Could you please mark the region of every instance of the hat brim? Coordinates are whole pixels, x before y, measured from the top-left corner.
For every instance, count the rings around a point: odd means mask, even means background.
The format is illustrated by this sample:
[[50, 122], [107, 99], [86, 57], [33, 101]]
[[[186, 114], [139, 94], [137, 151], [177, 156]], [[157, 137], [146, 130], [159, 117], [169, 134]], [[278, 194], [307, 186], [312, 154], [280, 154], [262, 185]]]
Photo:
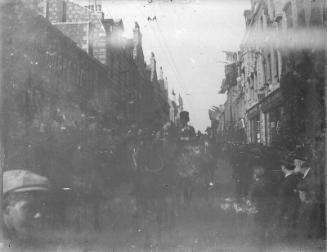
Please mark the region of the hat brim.
[[25, 187], [12, 190], [12, 192], [24, 192], [39, 191], [49, 191], [49, 188], [40, 186], [32, 186], [30, 187]]

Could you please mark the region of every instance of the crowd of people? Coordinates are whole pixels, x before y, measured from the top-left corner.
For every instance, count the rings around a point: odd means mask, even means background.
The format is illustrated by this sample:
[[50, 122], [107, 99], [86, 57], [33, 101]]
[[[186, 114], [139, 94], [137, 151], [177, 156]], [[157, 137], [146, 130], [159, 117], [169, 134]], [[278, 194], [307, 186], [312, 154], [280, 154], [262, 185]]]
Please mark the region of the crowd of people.
[[324, 234], [324, 216], [323, 191], [318, 179], [313, 173], [311, 165], [311, 160], [305, 156], [303, 151], [298, 151], [280, 154], [264, 148], [263, 146], [245, 145], [230, 145], [222, 148], [224, 153], [228, 153], [230, 162], [233, 169], [233, 176], [236, 186], [236, 190], [238, 198], [246, 198], [249, 204], [253, 204], [257, 210], [254, 218], [257, 230], [256, 237], [263, 241], [321, 238]]
[[133, 185], [133, 190], [132, 194], [136, 200], [138, 210], [136, 214], [137, 218], [146, 219], [145, 213], [154, 212], [160, 225], [164, 222], [174, 224], [176, 217], [181, 215], [183, 211], [188, 209], [194, 193], [198, 189], [204, 190], [213, 185], [213, 180], [215, 164], [215, 160], [212, 150], [210, 139], [208, 134], [196, 133], [194, 128], [189, 123], [189, 113], [186, 111], [181, 111], [178, 123], [167, 122], [162, 128], [154, 130], [147, 128], [135, 128], [130, 131], [126, 149], [129, 153], [125, 159], [131, 166], [131, 181]]
[[215, 174], [218, 159], [223, 160], [231, 166], [235, 187], [236, 198], [245, 200], [257, 209], [254, 218], [257, 232], [256, 236], [261, 240], [313, 238], [321, 237], [324, 233], [324, 209], [322, 189], [311, 167], [311, 161], [300, 148], [293, 152], [276, 151], [262, 145], [254, 144], [236, 144], [225, 142], [218, 144], [208, 134], [196, 133], [193, 127], [188, 124], [189, 120], [189, 112], [183, 111], [180, 115], [180, 121], [178, 125], [171, 123], [166, 124], [161, 130], [148, 133], [142, 130], [137, 130], [132, 142], [134, 168], [138, 171], [151, 173], [150, 177], [141, 173], [136, 181], [136, 193], [140, 198], [144, 198], [146, 194], [151, 194], [151, 198], [163, 198], [170, 193], [181, 192], [183, 203], [191, 201], [192, 192], [200, 181], [202, 187], [214, 186]]
[[[215, 186], [215, 178], [220, 175], [215, 172], [217, 166], [226, 163], [225, 169], [232, 168], [232, 179], [235, 185], [235, 194], [236, 198], [254, 208], [255, 237], [262, 241], [320, 238], [324, 236], [324, 211], [323, 188], [312, 168], [312, 162], [303, 151], [298, 150], [294, 152], [278, 152], [261, 145], [249, 144], [235, 144], [230, 142], [216, 143], [208, 132], [204, 135], [200, 132], [196, 133], [193, 127], [188, 124], [190, 119], [188, 111], [181, 111], [179, 124], [167, 123], [160, 130], [139, 129], [135, 128], [129, 132], [127, 140], [117, 158], [122, 163], [114, 163], [125, 165], [130, 177], [122, 179], [133, 184], [132, 196], [135, 197], [138, 209], [135, 215], [137, 219], [137, 227], [143, 226], [149, 212], [154, 212], [157, 219], [159, 230], [164, 222], [173, 225], [182, 208], [187, 209], [191, 208], [190, 204], [194, 190], [201, 188], [205, 191]], [[100, 187], [97, 192], [94, 188], [88, 196], [92, 208], [94, 230], [100, 230], [100, 205], [106, 198], [100, 197], [103, 193]], [[116, 172], [112, 173], [112, 182], [119, 179], [121, 167], [117, 166]], [[83, 216], [78, 211], [74, 210], [77, 214], [79, 227]], [[86, 199], [77, 197], [73, 194], [75, 202]], [[78, 209], [86, 208], [83, 204], [79, 201]], [[59, 201], [58, 206], [65, 205], [63, 201]]]

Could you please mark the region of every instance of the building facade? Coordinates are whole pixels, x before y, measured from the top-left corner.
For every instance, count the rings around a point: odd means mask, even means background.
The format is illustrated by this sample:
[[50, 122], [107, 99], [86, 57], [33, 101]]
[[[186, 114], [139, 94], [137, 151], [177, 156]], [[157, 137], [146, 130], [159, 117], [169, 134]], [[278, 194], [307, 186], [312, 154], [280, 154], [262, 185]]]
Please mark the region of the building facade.
[[68, 0], [38, 0], [34, 1], [26, 0], [22, 0], [26, 6], [34, 10], [48, 20], [65, 35], [75, 42], [79, 47], [106, 66], [108, 74], [113, 81], [116, 90], [118, 102], [115, 109], [123, 127], [133, 124], [145, 125], [152, 121], [159, 116], [160, 126], [157, 122], [155, 127], [160, 127], [163, 123], [169, 119], [169, 113], [167, 93], [167, 84], [163, 85], [158, 80], [154, 53], [150, 58], [150, 63], [148, 67], [145, 61], [142, 46], [142, 35], [138, 23], [135, 23], [132, 39], [123, 38], [124, 26], [122, 19], [106, 19], [102, 11], [102, 6], [94, 4], [87, 6], [83, 6]]
[[[145, 125], [158, 130], [169, 118], [169, 112], [167, 92], [167, 81], [161, 73], [158, 79], [154, 54], [148, 67], [144, 60], [141, 39], [142, 35], [136, 22], [133, 39], [122, 38], [123, 44], [115, 52], [107, 41], [103, 58], [94, 53], [101, 47], [95, 50], [85, 46], [79, 38], [85, 33], [70, 22], [52, 23], [43, 16], [51, 17], [56, 20], [51, 8], [44, 12], [35, 12], [35, 6], [27, 5], [33, 3], [41, 3], [41, 1], [14, 1], [4, 2], [1, 9], [1, 33], [3, 53], [3, 93], [5, 98], [2, 113], [4, 117], [3, 132], [4, 137], [3, 141], [6, 158], [6, 169], [24, 169], [34, 171], [49, 178], [55, 186], [82, 186], [81, 191], [93, 187], [91, 176], [99, 176], [105, 180], [115, 169], [114, 155], [123, 135], [135, 124], [141, 128]], [[108, 20], [104, 21], [100, 15], [98, 25], [110, 30], [123, 28], [122, 21]], [[111, 38], [101, 27], [106, 40]], [[112, 57], [114, 57], [114, 71], [111, 65]], [[70, 10], [69, 5], [62, 9]], [[78, 14], [72, 15], [78, 20]], [[92, 39], [85, 37], [85, 42]], [[66, 20], [71, 17], [67, 13]]]
[[224, 117], [219, 120], [220, 125], [216, 127], [220, 131], [219, 136], [224, 136], [225, 140], [235, 142], [242, 143], [246, 143], [245, 134], [245, 101], [244, 82], [242, 79], [241, 70], [242, 62], [240, 56], [238, 52], [225, 52], [226, 56], [225, 77], [222, 81], [221, 88], [219, 92], [222, 94], [226, 92], [227, 98], [222, 110], [222, 108], [220, 108]]
[[[324, 18], [323, 11], [326, 10], [325, 1], [303, 1], [272, 0], [268, 1], [252, 1], [252, 9], [244, 12], [246, 31], [241, 47], [241, 69], [239, 77], [244, 89], [245, 107], [245, 119], [247, 134], [247, 143], [260, 143], [268, 146], [285, 144], [289, 147], [303, 144], [309, 133], [312, 137], [323, 129], [319, 126], [324, 118], [322, 109], [323, 103], [321, 96], [321, 81], [318, 80], [323, 72], [321, 65], [324, 60], [318, 57], [322, 49], [316, 44], [311, 43], [306, 38], [305, 31], [316, 36], [315, 29], [320, 30], [323, 26]], [[324, 41], [323, 37], [317, 36], [316, 40]], [[313, 110], [315, 113], [306, 113], [307, 110]], [[313, 46], [313, 54], [311, 51]]]
[[[240, 143], [235, 127], [236, 121], [240, 118], [244, 119], [242, 123], [246, 133], [246, 143], [262, 145], [272, 153], [277, 152], [299, 155], [308, 160], [313, 174], [313, 181], [319, 190], [317, 198], [322, 207], [322, 212], [316, 214], [324, 224], [324, 192], [326, 120], [326, 50], [327, 38], [326, 33], [327, 1], [323, 0], [308, 1], [304, 0], [251, 0], [251, 9], [244, 12], [246, 31], [239, 53], [226, 57], [235, 61], [226, 65], [225, 70], [225, 78], [222, 83], [221, 93], [227, 92], [227, 98], [219, 123], [218, 128], [224, 142]], [[243, 109], [238, 101], [243, 99]], [[232, 66], [239, 71], [231, 71]]]

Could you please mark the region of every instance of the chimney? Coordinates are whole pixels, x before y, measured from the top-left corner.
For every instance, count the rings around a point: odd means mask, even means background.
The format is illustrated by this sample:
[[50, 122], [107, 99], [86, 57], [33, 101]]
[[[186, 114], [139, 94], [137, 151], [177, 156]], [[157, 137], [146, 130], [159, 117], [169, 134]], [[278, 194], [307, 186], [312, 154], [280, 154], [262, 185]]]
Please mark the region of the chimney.
[[164, 81], [164, 86], [167, 91], [168, 91], [168, 81], [167, 76]]
[[153, 52], [151, 52], [150, 62], [151, 76], [151, 81], [153, 81], [156, 73], [156, 63], [155, 56]]
[[168, 92], [168, 81], [167, 76], [164, 81], [164, 84], [165, 96], [168, 102], [169, 95]]
[[135, 25], [133, 30], [133, 34], [134, 46], [142, 45], [142, 35], [140, 31], [140, 28], [138, 22], [135, 22]]
[[159, 77], [160, 80], [163, 80], [164, 79], [163, 75], [163, 71], [162, 66], [160, 66]]

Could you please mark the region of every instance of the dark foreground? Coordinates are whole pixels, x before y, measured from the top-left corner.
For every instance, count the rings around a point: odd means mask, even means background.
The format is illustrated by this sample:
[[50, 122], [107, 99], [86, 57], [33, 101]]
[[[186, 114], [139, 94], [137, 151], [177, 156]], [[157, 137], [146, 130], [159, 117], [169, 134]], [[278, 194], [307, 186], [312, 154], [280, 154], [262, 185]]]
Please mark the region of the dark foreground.
[[101, 251], [105, 252], [122, 251], [206, 251], [247, 251], [251, 252], [258, 251], [325, 251], [324, 242], [315, 240], [305, 241], [282, 242], [263, 244], [252, 236], [253, 224], [251, 219], [219, 212], [212, 213], [209, 206], [204, 206], [199, 198], [197, 204], [202, 204], [194, 207], [198, 208], [195, 213], [188, 213], [183, 219], [179, 221], [175, 228], [168, 230], [164, 228], [161, 235], [161, 240], [159, 243], [156, 228], [157, 227], [149, 225], [146, 230], [136, 230], [131, 228], [103, 230], [100, 234], [90, 231], [76, 233], [71, 230], [63, 230], [54, 232], [49, 234], [51, 238], [46, 239], [43, 244], [34, 245], [34, 246], [28, 244], [20, 245], [12, 243], [4, 251], [52, 251], [56, 252], [67, 251], [72, 252]]
[[117, 195], [107, 207], [104, 203], [101, 212], [101, 230], [96, 233], [91, 226], [78, 230], [73, 227], [52, 228], [47, 232], [43, 233], [41, 241], [20, 243], [7, 240], [5, 246], [1, 251], [56, 252], [87, 252], [152, 251], [163, 251], [172, 252], [176, 251], [187, 252], [246, 251], [253, 252], [260, 251], [326, 251], [325, 241], [316, 239], [304, 240], [297, 239], [289, 240], [282, 240], [270, 238], [263, 242], [255, 235], [256, 231], [252, 215], [221, 209], [221, 204], [227, 197], [233, 197], [234, 188], [231, 177], [225, 165], [221, 164], [216, 172], [215, 185], [211, 190], [195, 194], [189, 206], [184, 205], [178, 213], [175, 225], [170, 227], [164, 222], [159, 230], [155, 216], [149, 211], [142, 223], [136, 221], [133, 212], [135, 205], [134, 198], [128, 194], [128, 187], [117, 190]]

